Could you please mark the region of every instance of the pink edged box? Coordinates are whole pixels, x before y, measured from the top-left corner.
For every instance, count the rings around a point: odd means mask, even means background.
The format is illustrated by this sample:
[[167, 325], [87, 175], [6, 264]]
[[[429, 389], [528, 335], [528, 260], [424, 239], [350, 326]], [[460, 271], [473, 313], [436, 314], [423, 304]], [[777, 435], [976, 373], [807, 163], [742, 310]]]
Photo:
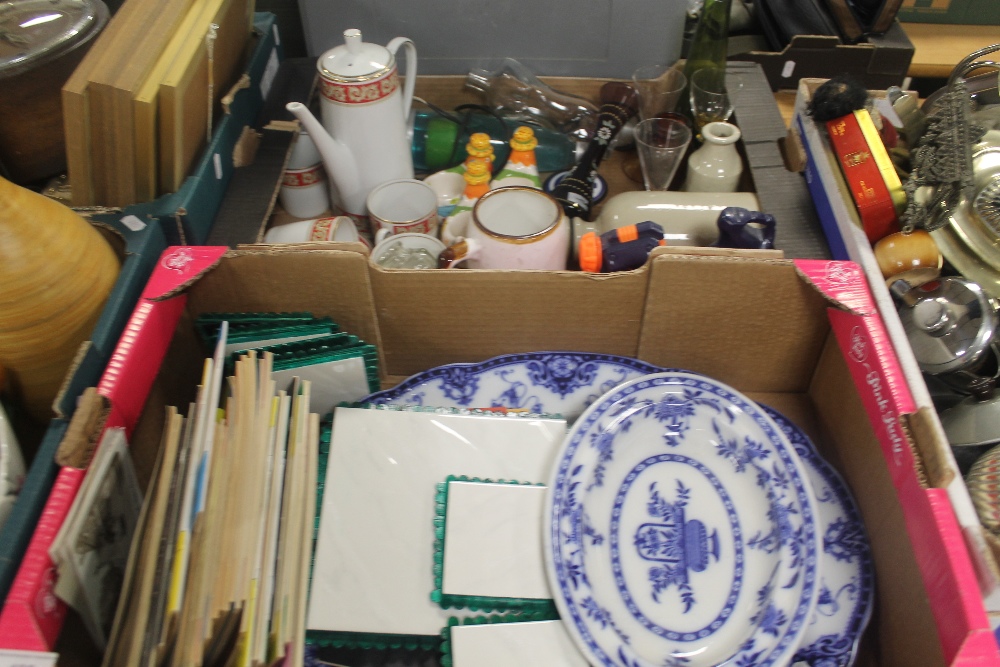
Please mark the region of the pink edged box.
[[[920, 443], [929, 415], [915, 403], [859, 265], [849, 261], [781, 260], [769, 255], [712, 249], [657, 249], [645, 266], [634, 271], [599, 276], [565, 271], [386, 271], [374, 265], [358, 245], [311, 244], [307, 246], [251, 247], [234, 251], [217, 247], [171, 247], [163, 254], [98, 389], [112, 403], [108, 424], [125, 427], [141, 479], [155, 458], [165, 405], [186, 405], [195, 389], [206, 351], [194, 334], [193, 319], [203, 312], [306, 312], [329, 318], [378, 347], [382, 387], [389, 387], [416, 372], [447, 363], [480, 361], [503, 353], [563, 350], [632, 356], [662, 367], [684, 368], [710, 376], [783, 413], [809, 435], [823, 456], [841, 473], [854, 494], [872, 546], [876, 592], [875, 611], [860, 647], [860, 665], [997, 665], [1000, 659], [982, 603], [974, 567], [945, 489], [926, 485]], [[51, 650], [66, 611], [61, 604], [41, 605], [52, 586], [47, 550], [81, 481], [83, 471], [63, 469], [0, 618], [0, 636], [12, 649]]]

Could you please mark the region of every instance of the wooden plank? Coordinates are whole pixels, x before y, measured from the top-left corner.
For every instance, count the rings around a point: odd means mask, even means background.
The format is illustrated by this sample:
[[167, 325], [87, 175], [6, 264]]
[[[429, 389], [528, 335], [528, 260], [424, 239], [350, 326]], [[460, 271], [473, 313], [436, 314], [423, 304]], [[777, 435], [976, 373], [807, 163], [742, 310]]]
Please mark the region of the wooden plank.
[[91, 175], [89, 110], [87, 96], [89, 83], [94, 72], [100, 69], [105, 55], [120, 43], [122, 34], [128, 31], [130, 23], [141, 10], [143, 2], [134, 0], [125, 3], [109, 21], [86, 55], [63, 86], [61, 93], [66, 144], [68, 173], [71, 186], [72, 205], [77, 206], [87, 206], [95, 204]]
[[[202, 29], [197, 26], [162, 82], [159, 93], [160, 131], [159, 159], [160, 163], [160, 187], [163, 192], [174, 192], [180, 187], [206, 143], [210, 130], [209, 115], [216, 121], [219, 117], [218, 102], [236, 80], [241, 72], [252, 24], [254, 0], [211, 0], [210, 4], [216, 8], [211, 19]], [[216, 26], [209, 56], [208, 23]]]
[[127, 0], [126, 5], [134, 3], [139, 5], [112, 47], [102, 59], [100, 67], [91, 74], [88, 95], [92, 172], [95, 204], [109, 206], [126, 206], [136, 202], [135, 174], [135, 133], [132, 98], [153, 67], [190, 8], [193, 0]]
[[164, 49], [150, 73], [137, 92], [133, 100], [133, 110], [135, 126], [136, 196], [138, 203], [154, 199], [157, 195], [157, 181], [158, 107], [158, 93], [161, 82], [178, 55], [182, 46], [204, 11], [204, 5], [195, 3], [189, 8], [183, 21]]
[[956, 64], [969, 54], [983, 47], [1000, 42], [1000, 27], [984, 25], [960, 25], [929, 23], [903, 23], [902, 27], [913, 44], [915, 50], [908, 72], [910, 77], [948, 77]]

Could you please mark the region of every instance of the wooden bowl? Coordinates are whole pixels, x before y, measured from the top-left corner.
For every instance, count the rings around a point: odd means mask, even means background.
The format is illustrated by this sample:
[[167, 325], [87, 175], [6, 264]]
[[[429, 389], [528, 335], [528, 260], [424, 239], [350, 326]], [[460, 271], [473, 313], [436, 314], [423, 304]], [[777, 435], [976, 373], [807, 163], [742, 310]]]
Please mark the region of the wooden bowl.
[[909, 233], [899, 232], [884, 237], [875, 244], [873, 251], [880, 270], [888, 283], [901, 279], [906, 280], [913, 288], [939, 278], [943, 263], [943, 258], [934, 240], [929, 233], [923, 230], [915, 230]]
[[6, 370], [12, 394], [36, 420], [45, 421], [52, 416], [51, 405], [82, 342], [88, 339], [118, 275], [119, 261], [113, 250], [97, 230], [68, 207], [0, 178], [0, 363]]

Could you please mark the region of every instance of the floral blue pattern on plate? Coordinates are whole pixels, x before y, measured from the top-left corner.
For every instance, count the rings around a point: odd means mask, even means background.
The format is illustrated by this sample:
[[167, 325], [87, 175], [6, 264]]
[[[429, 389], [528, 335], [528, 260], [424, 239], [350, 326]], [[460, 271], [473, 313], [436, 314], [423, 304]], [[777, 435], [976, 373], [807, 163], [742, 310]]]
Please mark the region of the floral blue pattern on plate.
[[592, 664], [632, 667], [703, 667], [720, 664], [742, 667], [769, 667], [789, 664], [811, 619], [819, 591], [816, 565], [821, 546], [815, 528], [815, 501], [804, 470], [786, 437], [757, 405], [728, 386], [699, 375], [675, 371], [650, 375], [622, 384], [593, 403], [575, 423], [555, 464], [545, 522], [546, 555], [550, 584], [563, 621]]
[[567, 352], [538, 352], [503, 355], [476, 363], [461, 363], [444, 365], [414, 375], [393, 388], [372, 394], [362, 401], [375, 404], [388, 404], [477, 408], [502, 407], [527, 410], [534, 413], [559, 414], [571, 422], [592, 402], [617, 385], [640, 376], [661, 371], [659, 367], [631, 358], [606, 354]]
[[810, 439], [793, 423], [774, 409], [761, 405], [762, 409], [772, 418], [792, 444], [804, 465], [817, 502], [817, 532], [821, 535], [823, 552], [820, 557], [820, 591], [816, 610], [793, 660], [806, 662], [811, 667], [846, 667], [853, 664], [859, 642], [871, 616], [874, 594], [874, 570], [871, 553], [859, 511], [847, 486], [836, 470], [819, 455]]

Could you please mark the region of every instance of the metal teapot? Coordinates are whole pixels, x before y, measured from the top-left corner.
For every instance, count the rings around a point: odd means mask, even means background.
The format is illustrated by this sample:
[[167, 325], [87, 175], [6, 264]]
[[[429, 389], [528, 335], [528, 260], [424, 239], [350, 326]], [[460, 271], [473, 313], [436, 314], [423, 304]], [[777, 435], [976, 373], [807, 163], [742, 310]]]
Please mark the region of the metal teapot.
[[[395, 37], [386, 47], [363, 42], [360, 30], [350, 29], [344, 32], [345, 43], [326, 52], [319, 58], [317, 65], [320, 74], [322, 125], [302, 103], [289, 103], [286, 108], [298, 118], [317, 146], [333, 186], [332, 194], [335, 206], [353, 217], [366, 217], [366, 196], [376, 186], [386, 181], [413, 177], [414, 173], [406, 123], [410, 111], [416, 74], [416, 47], [409, 38]], [[405, 46], [407, 67], [404, 90], [400, 92], [399, 77], [395, 56], [400, 46]]]
[[902, 302], [899, 308], [899, 315], [918, 364], [924, 373], [939, 378], [960, 394], [971, 394], [977, 391], [984, 374], [995, 376], [995, 349], [994, 340], [998, 325], [998, 319], [994, 303], [978, 284], [958, 277], [944, 277], [937, 281], [912, 289], [902, 280], [892, 283], [891, 290]]

